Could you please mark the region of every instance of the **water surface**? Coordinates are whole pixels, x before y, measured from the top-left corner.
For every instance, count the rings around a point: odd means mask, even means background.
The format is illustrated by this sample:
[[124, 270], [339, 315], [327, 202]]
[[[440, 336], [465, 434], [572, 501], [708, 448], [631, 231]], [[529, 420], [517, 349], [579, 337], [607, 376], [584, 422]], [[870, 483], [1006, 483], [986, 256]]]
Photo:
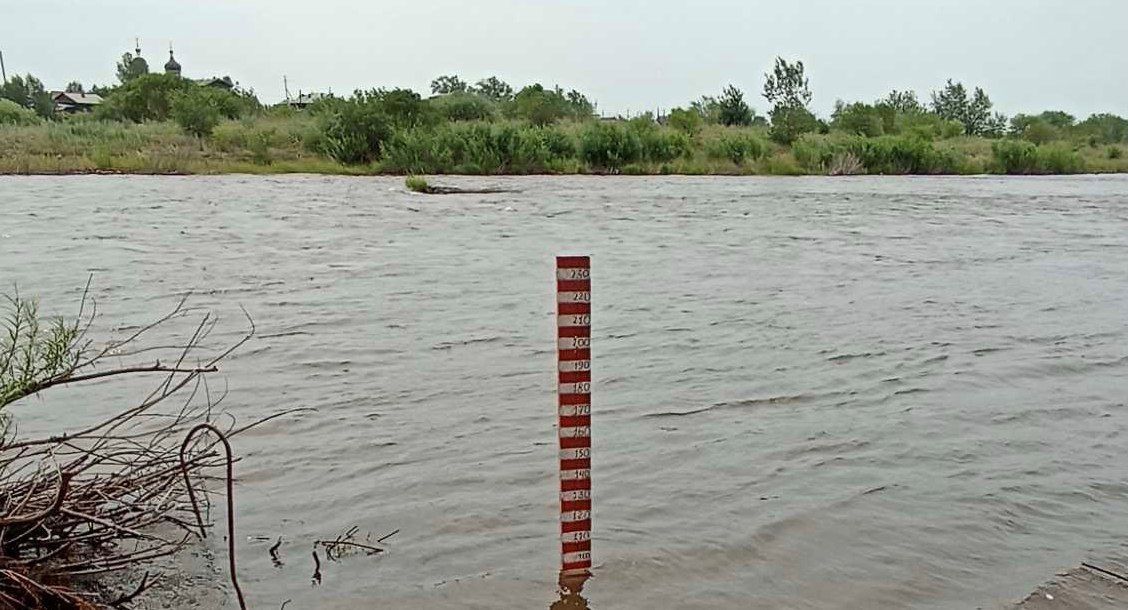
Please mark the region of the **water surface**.
[[[148, 321], [168, 309], [185, 289], [224, 316], [222, 339], [241, 331], [240, 304], [254, 315], [260, 334], [224, 366], [228, 409], [245, 421], [299, 405], [319, 411], [274, 422], [237, 442], [240, 570], [253, 606], [300, 608], [547, 608], [553, 601], [557, 563], [553, 259], [556, 253], [592, 254], [594, 281], [594, 556], [598, 567], [585, 592], [592, 608], [995, 608], [1020, 597], [1063, 567], [1128, 555], [1128, 331], [1128, 179], [1119, 177], [1021, 178], [535, 178], [435, 180], [449, 184], [511, 187], [520, 193], [431, 197], [404, 193], [399, 178], [227, 177], [0, 177], [0, 284], [40, 295], [48, 309], [69, 311], [90, 272], [105, 326]], [[328, 564], [323, 586], [310, 587], [310, 544], [353, 526], [379, 534], [400, 528], [385, 555]], [[22, 429], [59, 429], [118, 405], [59, 393], [20, 410]], [[280, 535], [284, 567], [273, 568], [265, 550]]]

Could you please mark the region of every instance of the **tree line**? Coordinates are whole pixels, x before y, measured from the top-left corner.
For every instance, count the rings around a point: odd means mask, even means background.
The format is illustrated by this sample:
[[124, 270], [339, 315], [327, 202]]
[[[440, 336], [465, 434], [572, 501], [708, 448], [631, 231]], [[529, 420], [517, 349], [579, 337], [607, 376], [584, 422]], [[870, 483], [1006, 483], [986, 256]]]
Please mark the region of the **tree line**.
[[[772, 69], [764, 74], [761, 95], [767, 106], [766, 114], [757, 113], [742, 90], [731, 84], [715, 96], [706, 95], [660, 117], [648, 112], [629, 120], [599, 120], [594, 102], [580, 91], [535, 83], [517, 89], [494, 75], [472, 83], [456, 75], [442, 75], [430, 82], [430, 97], [405, 88], [359, 90], [346, 97], [325, 96], [307, 109], [315, 128], [303, 140], [308, 148], [345, 164], [368, 164], [396, 157], [398, 166], [441, 168], [473, 150], [489, 159], [497, 158], [499, 171], [509, 166], [514, 147], [540, 150], [533, 156], [575, 158], [601, 168], [637, 162], [659, 163], [703, 149], [711, 158], [727, 158], [738, 164], [768, 153], [768, 143], [791, 149], [801, 140], [821, 135], [864, 138], [896, 137], [932, 143], [961, 136], [1019, 140], [1039, 146], [1055, 142], [1094, 147], [1128, 142], [1128, 120], [1112, 114], [1096, 114], [1081, 121], [1062, 110], [1007, 117], [996, 111], [986, 90], [949, 80], [922, 101], [915, 92], [894, 90], [876, 101], [837, 102], [828, 117], [818, 117], [811, 109], [813, 94], [804, 62], [776, 58]], [[219, 91], [176, 76], [149, 73], [145, 61], [126, 53], [116, 65], [118, 85], [92, 88], [105, 99], [93, 116], [98, 120], [125, 122], [174, 121], [187, 134], [206, 139], [221, 121], [294, 111], [283, 106], [268, 108], [249, 90]], [[58, 120], [41, 81], [30, 75], [12, 77], [0, 89], [0, 123], [32, 122], [40, 119]], [[712, 126], [749, 130], [701, 140], [701, 132]], [[1122, 154], [1120, 147], [1109, 147], [1109, 158]], [[67, 90], [83, 91], [81, 83], [71, 82]], [[562, 132], [555, 125], [576, 125]]]

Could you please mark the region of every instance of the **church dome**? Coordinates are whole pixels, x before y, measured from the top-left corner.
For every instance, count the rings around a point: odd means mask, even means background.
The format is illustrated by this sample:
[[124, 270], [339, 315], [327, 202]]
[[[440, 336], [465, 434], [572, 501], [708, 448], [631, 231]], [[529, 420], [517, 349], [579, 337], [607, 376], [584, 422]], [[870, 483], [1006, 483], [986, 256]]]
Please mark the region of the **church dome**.
[[174, 59], [173, 52], [170, 48], [169, 60], [164, 67], [166, 73], [179, 75], [181, 72], [181, 65]]

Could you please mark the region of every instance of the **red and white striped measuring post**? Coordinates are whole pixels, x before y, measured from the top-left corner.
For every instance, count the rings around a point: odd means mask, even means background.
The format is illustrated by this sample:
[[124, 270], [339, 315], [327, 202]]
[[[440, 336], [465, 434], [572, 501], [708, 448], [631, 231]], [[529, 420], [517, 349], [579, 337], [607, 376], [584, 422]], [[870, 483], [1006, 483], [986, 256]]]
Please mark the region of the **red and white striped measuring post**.
[[558, 385], [561, 532], [562, 558], [561, 579], [587, 575], [592, 565], [591, 552], [591, 374], [591, 303], [590, 258], [586, 256], [559, 256], [556, 260], [557, 304]]

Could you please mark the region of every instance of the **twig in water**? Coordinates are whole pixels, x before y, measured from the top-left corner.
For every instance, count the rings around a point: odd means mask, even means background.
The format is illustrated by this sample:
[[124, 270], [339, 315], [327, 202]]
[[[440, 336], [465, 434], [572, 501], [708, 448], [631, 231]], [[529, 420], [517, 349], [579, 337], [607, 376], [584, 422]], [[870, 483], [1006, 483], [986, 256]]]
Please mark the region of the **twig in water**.
[[1123, 575], [1088, 563], [1084, 563], [1080, 564], [1084, 567], [1112, 577], [1124, 582], [1128, 582], [1128, 576]]
[[233, 486], [233, 464], [234, 460], [232, 448], [225, 435], [217, 428], [209, 423], [201, 423], [190, 430], [186, 436], [180, 450], [180, 463], [192, 506], [196, 514], [201, 531], [201, 535], [206, 538], [206, 533], [189, 477], [185, 459], [185, 453], [189, 444], [197, 433], [205, 430], [214, 433], [223, 445], [226, 453], [226, 475], [228, 542], [228, 548], [230, 575], [233, 587], [235, 589], [241, 610], [246, 610], [245, 600], [237, 579], [237, 572], [235, 552], [234, 513]]
[[269, 548], [269, 553], [273, 563], [274, 567], [280, 568], [284, 565], [280, 558], [278, 554], [278, 550], [282, 543], [282, 539], [283, 538], [279, 537], [274, 545]]
[[315, 549], [312, 554], [314, 560], [315, 566], [314, 572], [312, 576], [312, 584], [316, 586], [321, 584], [322, 580], [322, 575], [320, 569], [320, 560]]

